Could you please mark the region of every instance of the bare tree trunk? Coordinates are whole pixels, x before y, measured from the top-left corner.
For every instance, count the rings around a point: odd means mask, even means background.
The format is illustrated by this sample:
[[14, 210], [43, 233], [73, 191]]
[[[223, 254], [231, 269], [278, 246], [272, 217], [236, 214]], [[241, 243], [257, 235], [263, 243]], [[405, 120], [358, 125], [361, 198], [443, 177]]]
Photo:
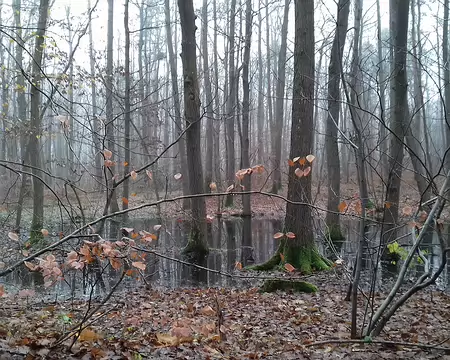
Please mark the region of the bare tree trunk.
[[[183, 65], [185, 117], [188, 128], [186, 132], [187, 145], [189, 150], [187, 159], [188, 165], [190, 190], [192, 194], [201, 194], [203, 191], [203, 180], [201, 156], [201, 132], [200, 99], [197, 74], [196, 55], [196, 43], [195, 32], [196, 30], [193, 0], [178, 0], [182, 35], [182, 51], [181, 56]], [[191, 198], [192, 226], [189, 241], [187, 246], [183, 251], [195, 260], [199, 262], [203, 261], [209, 250], [206, 237], [206, 210], [204, 197]]]
[[[249, 128], [250, 118], [250, 97], [249, 74], [250, 53], [252, 29], [252, 7], [251, 0], [246, 0], [245, 25], [246, 30], [245, 35], [245, 42], [243, 62], [242, 70], [243, 92], [242, 117], [242, 139], [241, 156], [242, 168], [246, 169], [250, 167], [250, 156], [249, 152], [250, 146]], [[243, 209], [243, 216], [251, 217], [251, 201], [250, 194], [242, 195]], [[251, 174], [246, 174], [241, 182], [244, 187], [244, 191], [251, 191]], [[245, 229], [246, 231], [244, 238], [248, 239], [250, 235], [246, 232], [251, 230], [251, 223], [249, 229], [248, 225]]]
[[266, 93], [267, 101], [267, 114], [268, 128], [271, 132], [267, 132], [270, 140], [268, 149], [273, 155], [273, 147], [275, 143], [274, 134], [273, 110], [272, 87], [272, 75], [271, 54], [270, 31], [269, 1], [270, 0], [266, 0], [265, 6], [266, 8], [266, 63], [267, 89]]
[[39, 7], [39, 17], [35, 40], [35, 44], [32, 65], [32, 77], [33, 79], [30, 92], [30, 135], [29, 139], [30, 157], [30, 163], [32, 167], [33, 181], [33, 213], [30, 236], [33, 241], [42, 237], [41, 230], [43, 226], [44, 216], [44, 187], [41, 170], [40, 149], [41, 120], [40, 107], [41, 83], [41, 72], [43, 57], [43, 48], [45, 37], [49, 8], [49, 0], [41, 0]]
[[204, 80], [206, 103], [206, 118], [207, 122], [206, 127], [206, 155], [205, 178], [205, 191], [206, 193], [210, 192], [210, 183], [212, 182], [213, 172], [213, 151], [214, 119], [213, 108], [212, 89], [210, 75], [208, 52], [208, 0], [203, 0], [202, 17], [202, 32], [201, 36], [202, 38], [203, 58]]
[[[177, 134], [181, 135], [183, 131], [183, 127], [182, 123], [180, 98], [179, 94], [177, 69], [172, 38], [172, 27], [170, 15], [170, 7], [169, 0], [165, 0], [165, 21], [167, 44], [169, 55], [169, 60], [172, 84], [173, 97], [175, 112], [175, 125], [177, 129]], [[184, 136], [179, 139], [178, 145], [179, 161], [182, 175], [187, 175], [186, 154], [186, 145], [185, 138]], [[182, 183], [183, 191], [183, 195], [189, 194], [189, 185], [187, 179], [184, 179]], [[190, 205], [189, 199], [185, 199], [183, 202], [183, 208], [188, 209]]]
[[[228, 186], [234, 184], [235, 172], [235, 133], [234, 126], [235, 122], [236, 90], [235, 57], [235, 24], [236, 0], [231, 0], [231, 14], [230, 19], [229, 42], [229, 50], [228, 54], [229, 64], [229, 96], [227, 102], [227, 107], [226, 111], [227, 119], [226, 121], [227, 135], [226, 141], [227, 145], [227, 164], [226, 169]], [[226, 196], [225, 206], [233, 206], [233, 196], [231, 193]]]
[[[130, 163], [131, 159], [130, 154], [130, 134], [131, 112], [131, 105], [130, 100], [131, 92], [130, 69], [130, 44], [129, 21], [129, 0], [125, 0], [124, 9], [124, 20], [125, 42], [125, 62], [124, 66], [125, 84], [124, 111], [124, 137], [125, 135], [124, 144], [124, 177], [128, 175], [130, 171]], [[128, 209], [129, 187], [129, 177], [123, 182], [123, 189], [122, 208], [123, 210]], [[124, 219], [128, 218], [128, 213], [124, 213]]]
[[[114, 37], [113, 34], [114, 28], [113, 24], [114, 6], [114, 0], [108, 0], [108, 27], [107, 36], [106, 83], [106, 140], [108, 148], [113, 154], [111, 161], [114, 159], [115, 148], [114, 131], [113, 95], [113, 41]], [[111, 212], [117, 212], [119, 209], [115, 187], [115, 180], [113, 179], [113, 175], [109, 168], [105, 167], [105, 171], [107, 172], [107, 188], [109, 189], [107, 196], [110, 202], [109, 206]]]
[[263, 135], [264, 127], [264, 109], [263, 86], [263, 67], [262, 44], [262, 31], [261, 0], [259, 0], [258, 22], [259, 26], [258, 33], [258, 86], [257, 125], [257, 142], [258, 146], [257, 153], [257, 160], [259, 164], [262, 164], [264, 160], [264, 139]]
[[382, 238], [385, 245], [389, 240], [396, 239], [399, 206], [400, 189], [403, 161], [403, 141], [405, 134], [405, 116], [407, 116], [407, 88], [406, 65], [408, 25], [409, 5], [409, 0], [390, 0], [391, 26], [391, 33], [393, 36], [393, 43], [394, 59], [391, 86], [392, 98], [394, 101], [394, 107], [391, 125], [392, 130], [389, 166], [390, 170], [387, 187], [386, 196], [386, 203], [390, 205], [384, 207], [384, 219], [382, 229]]
[[[71, 61], [69, 68], [69, 76], [68, 99], [69, 103], [68, 108], [68, 113], [69, 125], [68, 130], [66, 134], [67, 140], [67, 152], [68, 156], [67, 161], [68, 163], [66, 167], [67, 175], [70, 176], [74, 172], [76, 168], [74, 162], [75, 145], [76, 143], [74, 137], [75, 132], [74, 129], [75, 124], [73, 120], [74, 118], [74, 107], [73, 80], [74, 82], [73, 76], [74, 72], [73, 61]], [[71, 7], [67, 5], [66, 10], [66, 18], [68, 29], [69, 54], [72, 54], [73, 50], [73, 34], [70, 16]]]
[[281, 157], [282, 137], [284, 108], [285, 82], [286, 60], [287, 43], [288, 23], [289, 5], [291, 0], [285, 0], [283, 21], [281, 33], [281, 44], [278, 59], [278, 67], [276, 88], [275, 111], [275, 115], [274, 132], [273, 136], [274, 140], [274, 166], [272, 192], [276, 194], [282, 188], [281, 169]]
[[379, 115], [380, 120], [379, 129], [380, 158], [381, 162], [381, 176], [383, 182], [387, 181], [388, 171], [388, 159], [387, 155], [388, 147], [388, 143], [386, 133], [387, 124], [386, 121], [386, 93], [385, 95], [386, 81], [385, 60], [383, 56], [382, 46], [381, 19], [380, 0], [377, 0], [377, 39], [378, 61], [378, 66], [379, 70], [378, 72], [379, 94], [380, 98]]
[[217, 45], [217, 37], [218, 32], [217, 25], [217, 7], [216, 0], [213, 0], [213, 7], [214, 29], [214, 67], [215, 87], [214, 91], [215, 105], [215, 123], [213, 144], [214, 148], [213, 150], [215, 162], [214, 167], [215, 179], [218, 187], [220, 187], [221, 179], [221, 173], [220, 150], [220, 133], [221, 123], [219, 115], [220, 111], [219, 90], [218, 50]]
[[442, 59], [444, 83], [444, 92], [445, 112], [443, 121], [445, 122], [446, 145], [446, 149], [444, 161], [446, 172], [450, 169], [450, 106], [450, 77], [449, 52], [449, 43], [448, 39], [449, 35], [449, 0], [444, 0], [444, 12], [443, 31], [442, 54]]
[[348, 20], [350, 8], [350, 0], [339, 0], [337, 7], [337, 20], [335, 34], [333, 42], [328, 70], [328, 112], [326, 126], [325, 142], [328, 179], [328, 199], [326, 219], [328, 234], [332, 240], [338, 240], [342, 239], [342, 235], [339, 220], [338, 206], [340, 202], [340, 163], [338, 141], [338, 133], [340, 110], [340, 103], [341, 99], [340, 92], [340, 71], [348, 24]]
[[101, 143], [99, 133], [100, 129], [99, 125], [99, 121], [97, 117], [97, 94], [96, 83], [95, 60], [94, 47], [93, 42], [92, 23], [91, 4], [90, 0], [88, 0], [89, 24], [89, 44], [91, 85], [92, 119], [91, 129], [94, 146], [95, 158], [95, 179], [96, 183], [95, 188], [98, 190], [102, 189], [102, 182], [103, 178], [102, 171], [102, 166]]

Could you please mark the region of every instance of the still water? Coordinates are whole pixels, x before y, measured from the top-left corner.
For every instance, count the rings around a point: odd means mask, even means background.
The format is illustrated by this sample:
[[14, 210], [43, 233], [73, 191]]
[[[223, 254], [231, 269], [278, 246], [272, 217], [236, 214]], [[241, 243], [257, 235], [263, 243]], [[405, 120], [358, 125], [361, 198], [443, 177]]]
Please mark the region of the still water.
[[[279, 240], [273, 239], [273, 234], [283, 230], [281, 220], [248, 218], [230, 220], [216, 219], [208, 225], [208, 241], [210, 248], [210, 253], [203, 266], [225, 273], [234, 273], [237, 261], [244, 266], [266, 261], [277, 249]], [[145, 282], [152, 287], [164, 287], [173, 288], [185, 286], [206, 286], [215, 287], [238, 286], [252, 286], [256, 282], [250, 279], [246, 280], [225, 276], [209, 271], [194, 269], [179, 262], [149, 254], [146, 259]], [[120, 274], [108, 267], [101, 276], [105, 286], [101, 286], [94, 276], [82, 276], [81, 271], [65, 273], [65, 280], [48, 289], [43, 288], [43, 280], [39, 273], [30, 273], [25, 269], [10, 274], [4, 281], [7, 289], [12, 293], [21, 289], [32, 289], [43, 296], [73, 297], [87, 296], [92, 292], [96, 296], [113, 287]], [[132, 220], [126, 227], [131, 227], [138, 231], [143, 230], [151, 232], [155, 225], [162, 225], [158, 239], [150, 245], [151, 249], [172, 258], [181, 259], [181, 251], [188, 241], [189, 229], [187, 222], [178, 220], [159, 221], [155, 219]], [[363, 262], [363, 280], [368, 282], [375, 271], [377, 275], [376, 287], [381, 289], [394, 279], [399, 268], [399, 264], [394, 265], [388, 262], [377, 261], [377, 244], [379, 244], [379, 226], [368, 226], [367, 232], [368, 246], [364, 251]], [[343, 230], [346, 235], [346, 239], [332, 248], [318, 233], [317, 246], [321, 252], [330, 258], [341, 257], [348, 268], [352, 268], [359, 240], [359, 225], [357, 221], [343, 221]], [[435, 269], [440, 265], [441, 255], [437, 238], [433, 234], [423, 248], [429, 255], [431, 268]], [[121, 238], [121, 225], [112, 221], [107, 224], [105, 238], [112, 240]], [[436, 283], [441, 290], [450, 289], [448, 275], [450, 266], [448, 264]], [[424, 265], [416, 262], [408, 272], [408, 279], [412, 280], [425, 271]], [[408, 243], [407, 229], [400, 231], [400, 243]], [[136, 280], [127, 279], [122, 286], [132, 287]]]

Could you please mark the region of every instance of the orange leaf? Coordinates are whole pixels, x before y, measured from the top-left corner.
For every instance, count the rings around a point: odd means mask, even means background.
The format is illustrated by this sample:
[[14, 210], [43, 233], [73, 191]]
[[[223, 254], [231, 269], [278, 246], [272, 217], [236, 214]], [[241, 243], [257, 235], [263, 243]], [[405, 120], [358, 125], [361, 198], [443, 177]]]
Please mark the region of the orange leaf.
[[121, 261], [115, 258], [110, 258], [110, 263], [113, 268], [113, 269], [117, 270], [121, 268], [122, 264]]
[[126, 160], [123, 164], [125, 167], [129, 165], [129, 164]]
[[0, 297], [3, 297], [5, 294], [6, 293], [4, 289], [4, 285], [0, 285]]
[[146, 269], [146, 264], [142, 263], [144, 262], [137, 261], [139, 262], [132, 262], [132, 266], [133, 266], [143, 271]]
[[122, 197], [122, 202], [124, 205], [128, 205], [129, 202], [127, 198], [126, 197]]
[[129, 194], [133, 197], [138, 196], [136, 195], [138, 194], [134, 193]]
[[128, 269], [126, 272], [126, 275], [131, 277], [132, 276], [133, 276], [134, 271], [132, 269]]
[[217, 186], [215, 182], [211, 182], [209, 185], [209, 187], [211, 190], [212, 191], [213, 191], [217, 190]]
[[300, 165], [303, 165], [301, 166], [305, 165], [306, 161], [306, 160], [303, 156], [300, 160], [299, 158], [299, 161], [298, 161]]
[[275, 233], [273, 237], [275, 238], [273, 239], [279, 239], [283, 237], [284, 235], [284, 233], [278, 232], [276, 233]]
[[282, 263], [283, 262], [285, 261], [285, 257], [283, 253], [280, 253], [280, 257]]
[[295, 166], [295, 164], [292, 160], [288, 159], [288, 165], [291, 167]]
[[355, 206], [355, 210], [357, 214], [361, 214], [362, 210], [362, 208], [361, 201], [357, 201]]
[[342, 213], [346, 211], [348, 206], [347, 206], [346, 202], [341, 202], [338, 206], [339, 213], [340, 212]]
[[286, 263], [284, 266], [287, 271], [289, 272], [293, 272], [295, 269], [296, 268], [291, 265], [292, 264]]
[[300, 178], [304, 176], [304, 173], [302, 169], [298, 168], [295, 170], [295, 175]]
[[83, 329], [80, 334], [78, 339], [79, 341], [94, 342], [94, 341], [102, 339], [102, 336], [91, 330], [87, 328], [85, 329]]
[[385, 203], [385, 207], [388, 209], [391, 208], [392, 203], [391, 205], [391, 203], [386, 201]]
[[285, 234], [287, 238], [293, 239], [297, 237], [296, 236], [293, 232], [288, 232]]
[[243, 266], [242, 267], [242, 263], [238, 262], [235, 263], [235, 268], [239, 270], [242, 270]]

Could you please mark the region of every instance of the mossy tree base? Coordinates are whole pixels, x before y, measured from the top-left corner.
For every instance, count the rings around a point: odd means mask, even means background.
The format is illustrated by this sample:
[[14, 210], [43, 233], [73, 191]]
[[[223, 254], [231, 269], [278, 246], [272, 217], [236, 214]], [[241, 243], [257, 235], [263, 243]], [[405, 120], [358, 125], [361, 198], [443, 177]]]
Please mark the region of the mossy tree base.
[[317, 250], [314, 246], [297, 246], [287, 245], [286, 242], [281, 244], [276, 253], [267, 262], [248, 267], [249, 270], [264, 271], [276, 270], [278, 267], [282, 268], [287, 262], [303, 274], [309, 274], [315, 271], [320, 271], [327, 270], [331, 267], [331, 262], [319, 254]]
[[197, 263], [201, 263], [206, 257], [209, 253], [209, 248], [205, 243], [203, 237], [197, 229], [192, 229], [190, 233], [189, 239], [187, 245], [182, 251], [183, 255], [189, 258], [192, 262]]
[[302, 281], [297, 281], [283, 280], [276, 279], [272, 280], [266, 280], [260, 289], [260, 292], [274, 292], [280, 290], [284, 291], [288, 291], [308, 293], [314, 293], [318, 291], [317, 287], [310, 283]]
[[334, 243], [335, 242], [340, 242], [344, 240], [345, 240], [345, 236], [343, 235], [340, 227], [338, 224], [334, 224], [334, 225], [329, 226], [326, 235], [326, 237]]

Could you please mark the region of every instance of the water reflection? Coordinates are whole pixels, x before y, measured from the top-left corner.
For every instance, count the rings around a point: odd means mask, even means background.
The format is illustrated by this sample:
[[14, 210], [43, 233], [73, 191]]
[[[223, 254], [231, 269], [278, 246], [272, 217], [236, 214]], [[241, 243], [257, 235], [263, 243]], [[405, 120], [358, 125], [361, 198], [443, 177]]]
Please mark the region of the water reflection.
[[[281, 220], [248, 218], [228, 220], [216, 219], [207, 226], [207, 235], [210, 252], [204, 263], [198, 265], [223, 272], [233, 272], [238, 261], [244, 266], [265, 261], [271, 257], [278, 247], [278, 240], [273, 239], [273, 234], [284, 229]], [[55, 295], [73, 296], [95, 295], [101, 292], [99, 285], [99, 273], [105, 282], [104, 291], [114, 286], [120, 276], [120, 272], [106, 266], [95, 271], [86, 271], [83, 276], [80, 272], [71, 271], [65, 274], [65, 280], [50, 289], [44, 290], [42, 277], [37, 273], [30, 273], [25, 269], [15, 272], [7, 277], [6, 284], [16, 289], [25, 288], [32, 288]], [[160, 286], [172, 288], [183, 286], [238, 286], [239, 282], [236, 278], [224, 277], [217, 273], [200, 270], [166, 258], [159, 257], [153, 254], [147, 254], [144, 281], [151, 286]], [[153, 227], [158, 224], [162, 225], [158, 239], [150, 244], [149, 248], [176, 260], [183, 260], [181, 251], [187, 243], [189, 234], [189, 222], [177, 220], [140, 219], [131, 221], [124, 226], [139, 230], [154, 232]], [[369, 225], [366, 229], [367, 246], [363, 252], [363, 278], [367, 284], [375, 272], [377, 276], [376, 289], [395, 278], [399, 265], [378, 262], [377, 252], [380, 235], [379, 226]], [[358, 221], [343, 221], [343, 230], [346, 235], [346, 240], [331, 247], [324, 244], [324, 240], [318, 240], [319, 249], [329, 257], [336, 256], [343, 258], [349, 268], [353, 266], [359, 240]], [[434, 270], [440, 265], [441, 249], [435, 233], [428, 240], [424, 248], [430, 255], [430, 265]], [[105, 239], [116, 240], [121, 239], [121, 224], [115, 221], [109, 221], [105, 229]], [[436, 283], [442, 290], [449, 285], [448, 265]], [[423, 264], [416, 264], [409, 270], [408, 277], [413, 278], [426, 271]], [[409, 229], [404, 228], [399, 236], [406, 235], [399, 242], [406, 242]], [[125, 286], [134, 286], [136, 280], [126, 278]], [[444, 235], [447, 237], [449, 231], [447, 227]]]

